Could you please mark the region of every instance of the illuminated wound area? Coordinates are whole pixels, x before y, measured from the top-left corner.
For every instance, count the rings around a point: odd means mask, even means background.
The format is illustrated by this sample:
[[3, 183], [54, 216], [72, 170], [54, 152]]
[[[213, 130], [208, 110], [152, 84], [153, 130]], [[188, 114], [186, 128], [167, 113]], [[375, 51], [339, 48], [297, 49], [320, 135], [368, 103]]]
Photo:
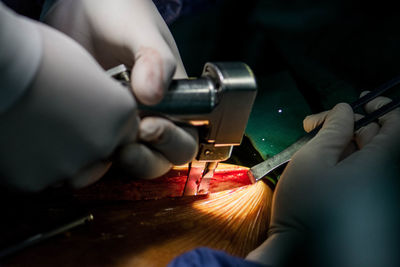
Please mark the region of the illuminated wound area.
[[[158, 178], [150, 180], [140, 180], [127, 177], [115, 177], [115, 174], [110, 177], [106, 177], [95, 184], [79, 191], [77, 195], [80, 199], [109, 200], [132, 200], [155, 199], [161, 199], [167, 197], [178, 197], [182, 196], [186, 181], [188, 172], [188, 165], [174, 167], [170, 172]], [[247, 175], [248, 168], [240, 166], [227, 164], [219, 164], [213, 177], [210, 182], [209, 192], [212, 193], [252, 184]]]
[[[119, 266], [165, 266], [175, 257], [187, 251], [203, 246], [225, 251], [231, 254], [243, 257], [262, 243], [266, 238], [269, 219], [272, 191], [263, 181], [256, 184], [210, 194], [202, 197], [188, 197], [170, 200], [170, 204], [155, 212], [149, 218], [141, 216], [141, 233], [148, 231], [151, 244], [138, 252], [127, 257], [124, 261], [120, 262]], [[157, 232], [156, 237], [151, 235], [150, 231]], [[168, 201], [166, 199], [155, 201], [159, 202]]]
[[210, 235], [204, 235], [209, 246], [224, 250], [239, 256], [244, 256], [261, 242], [266, 239], [266, 233], [269, 220], [269, 215], [271, 203], [271, 189], [263, 182], [238, 188], [210, 194], [208, 198], [206, 199], [193, 202], [192, 207], [201, 212], [200, 218], [207, 224], [211, 231]]
[[182, 193], [187, 172], [187, 168], [176, 168], [166, 175], [152, 181], [135, 181], [124, 179], [115, 175], [102, 180], [89, 188], [76, 192], [74, 202], [87, 209], [94, 215], [94, 220], [89, 224], [70, 231], [67, 235], [57, 237], [25, 250], [9, 261], [10, 266], [75, 266], [78, 261], [82, 265], [99, 266], [165, 266], [175, 257], [185, 252], [201, 246], [222, 250], [237, 256], [244, 256], [263, 242], [266, 238], [270, 214], [272, 190], [262, 181], [249, 186], [246, 180], [247, 168], [230, 165], [220, 165], [212, 181], [212, 190], [218, 190], [229, 187], [234, 189], [225, 190], [201, 196], [175, 197], [165, 197], [169, 195]]

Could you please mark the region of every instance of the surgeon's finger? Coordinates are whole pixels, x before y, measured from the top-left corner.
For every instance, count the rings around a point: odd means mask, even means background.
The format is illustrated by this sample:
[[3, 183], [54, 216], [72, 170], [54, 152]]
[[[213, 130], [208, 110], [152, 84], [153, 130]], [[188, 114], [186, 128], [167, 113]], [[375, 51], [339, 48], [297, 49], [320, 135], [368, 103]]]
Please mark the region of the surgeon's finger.
[[162, 98], [170, 83], [175, 72], [176, 66], [176, 60], [161, 36], [157, 36], [157, 33], [153, 33], [154, 37], [150, 31], [144, 38], [138, 46], [133, 52], [135, 57], [131, 75], [131, 83], [133, 91], [138, 100], [144, 104], [151, 105], [158, 103]]
[[158, 177], [164, 174], [169, 171], [172, 165], [160, 152], [153, 150], [144, 144], [136, 143], [132, 143], [127, 145], [120, 149], [119, 154], [119, 163], [123, 168], [127, 172], [135, 178], [142, 179], [150, 179]]
[[333, 166], [340, 160], [348, 145], [351, 141], [353, 137], [354, 119], [354, 114], [350, 106], [344, 103], [340, 103], [335, 106], [327, 115], [323, 126], [316, 136], [307, 144], [304, 146], [315, 155], [319, 155], [318, 158], [321, 164], [325, 164]]
[[175, 79], [182, 79], [187, 78], [187, 74], [182, 61], [178, 48], [174, 39], [167, 25], [164, 20], [161, 16], [156, 16], [156, 18], [158, 22], [157, 24], [160, 31], [165, 41], [168, 45], [176, 60], [176, 68], [175, 73], [173, 77]]
[[[366, 149], [370, 150], [370, 153], [381, 154], [383, 155], [400, 156], [400, 108], [397, 108], [392, 111], [384, 115], [378, 119], [379, 123], [381, 126], [379, 132], [375, 136], [365, 147]], [[391, 99], [384, 97], [378, 97], [366, 104], [365, 109], [368, 113], [370, 113], [378, 109], [391, 101]]]
[[[376, 122], [373, 122], [361, 128], [354, 133], [354, 138], [353, 138], [345, 149], [341, 157], [340, 156], [340, 160], [342, 160], [346, 158], [355, 152], [361, 149], [372, 140], [379, 131], [380, 127]], [[365, 116], [359, 114], [355, 114], [355, 122]]]
[[83, 169], [76, 175], [71, 179], [67, 183], [72, 186], [74, 188], [81, 188], [89, 185], [95, 182], [101, 178], [108, 170], [111, 166], [111, 162], [109, 161], [99, 161], [88, 166]]
[[[371, 113], [392, 101], [391, 99], [386, 97], [381, 96], [372, 100], [365, 105], [365, 109], [367, 113]], [[386, 129], [384, 128], [388, 128], [383, 126], [387, 122], [389, 121], [389, 125], [391, 122], [395, 122], [397, 121], [399, 116], [400, 116], [400, 109], [398, 108], [382, 116], [378, 119], [379, 122], [383, 127], [382, 130], [384, 131], [389, 130], [390, 133], [390, 129]], [[363, 92], [362, 95], [364, 95], [368, 92]]]
[[[179, 53], [171, 35], [163, 20], [154, 4], [150, 1], [141, 1], [140, 4], [143, 12], [126, 25], [126, 47], [131, 55], [133, 64], [131, 75], [131, 83], [133, 91], [139, 101], [144, 104], [151, 105], [158, 103], [162, 98], [176, 72], [178, 65], [178, 78], [186, 77], [181, 60], [177, 60]], [[131, 4], [132, 9], [136, 8], [134, 4]], [[136, 24], [140, 20], [140, 27]], [[166, 38], [167, 34], [170, 38]]]
[[[361, 128], [355, 132], [355, 137], [354, 139], [356, 143], [358, 148], [361, 149], [373, 139], [378, 133], [380, 129], [380, 127], [378, 123], [377, 122], [373, 122]], [[355, 117], [355, 121], [359, 120], [364, 117], [364, 116], [360, 114], [356, 114]]]
[[176, 165], [180, 165], [191, 161], [197, 153], [197, 132], [193, 128], [191, 132], [186, 131], [172, 123], [171, 121], [157, 117], [146, 117], [141, 122], [139, 128], [139, 140], [144, 142], [149, 145], [153, 149], [159, 151], [167, 159], [172, 163]]
[[325, 120], [327, 116], [329, 111], [325, 111], [320, 113], [310, 115], [305, 118], [303, 122], [303, 127], [306, 132], [310, 132], [311, 131], [315, 128], [322, 124]]

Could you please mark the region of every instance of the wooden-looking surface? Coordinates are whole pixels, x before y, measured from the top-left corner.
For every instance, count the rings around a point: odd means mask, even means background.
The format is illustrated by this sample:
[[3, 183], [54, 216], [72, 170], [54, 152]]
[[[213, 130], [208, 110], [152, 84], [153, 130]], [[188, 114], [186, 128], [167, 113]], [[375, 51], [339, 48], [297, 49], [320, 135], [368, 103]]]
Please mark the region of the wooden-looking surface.
[[[140, 199], [131, 182], [114, 182], [107, 180], [75, 194], [73, 200], [74, 204], [89, 210], [94, 216], [94, 221], [22, 251], [2, 261], [0, 266], [164, 266], [174, 257], [186, 251], [201, 246], [206, 246], [223, 250], [238, 256], [244, 256], [266, 239], [266, 230], [268, 225], [270, 204], [272, 192], [270, 188], [263, 183], [241, 187], [204, 196], [153, 199], [143, 200], [129, 200], [129, 198]], [[219, 170], [216, 178], [221, 180], [221, 185], [235, 184], [235, 176], [232, 171], [244, 175], [247, 169], [226, 166]], [[160, 180], [155, 182], [156, 190], [161, 190], [163, 182]], [[145, 182], [143, 187], [147, 190], [151, 187]], [[224, 177], [223, 172], [229, 174]], [[145, 196], [152, 198], [150, 194]], [[108, 186], [110, 191], [105, 190]], [[170, 175], [168, 179], [174, 178]]]

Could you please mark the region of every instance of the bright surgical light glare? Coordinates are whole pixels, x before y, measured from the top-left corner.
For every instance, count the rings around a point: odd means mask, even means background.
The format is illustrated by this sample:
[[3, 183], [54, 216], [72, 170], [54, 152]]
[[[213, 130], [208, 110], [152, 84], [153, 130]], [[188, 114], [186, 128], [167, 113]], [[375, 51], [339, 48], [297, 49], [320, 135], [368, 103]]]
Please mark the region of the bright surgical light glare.
[[282, 113], [284, 111], [282, 109], [278, 109], [278, 113]]
[[261, 182], [255, 184], [210, 194], [208, 199], [207, 199], [193, 203], [194, 208], [218, 220], [223, 221], [227, 220], [232, 222], [237, 220], [237, 222], [244, 220], [251, 224], [259, 219], [260, 211], [263, 211], [270, 206], [269, 199], [271, 192], [267, 185]]
[[246, 255], [266, 239], [269, 220], [269, 216], [271, 207], [272, 191], [264, 182], [261, 181], [254, 184], [229, 190], [209, 194], [208, 198], [196, 202], [192, 204], [193, 209], [199, 212], [195, 221], [200, 221], [203, 226], [196, 232], [202, 240], [203, 244], [218, 249], [222, 249], [236, 255]]

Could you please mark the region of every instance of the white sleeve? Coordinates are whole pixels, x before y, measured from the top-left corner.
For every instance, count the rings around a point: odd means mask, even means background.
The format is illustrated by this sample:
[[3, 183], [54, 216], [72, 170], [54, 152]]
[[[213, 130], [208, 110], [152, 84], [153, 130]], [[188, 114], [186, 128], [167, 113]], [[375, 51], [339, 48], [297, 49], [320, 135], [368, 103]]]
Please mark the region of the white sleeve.
[[30, 20], [15, 13], [0, 2], [0, 114], [8, 109], [22, 96], [32, 80], [40, 64], [42, 53], [42, 43], [41, 36], [34, 24]]

